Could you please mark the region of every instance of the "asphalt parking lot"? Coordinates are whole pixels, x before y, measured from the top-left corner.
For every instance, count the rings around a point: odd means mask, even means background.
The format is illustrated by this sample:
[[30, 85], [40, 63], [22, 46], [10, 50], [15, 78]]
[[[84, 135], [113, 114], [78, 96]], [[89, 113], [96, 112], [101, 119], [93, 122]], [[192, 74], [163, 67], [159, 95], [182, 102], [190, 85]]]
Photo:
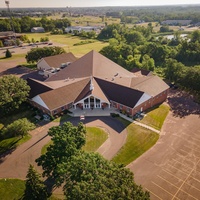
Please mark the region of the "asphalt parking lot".
[[169, 104], [174, 104], [183, 98], [185, 99], [187, 105], [191, 104], [196, 114], [191, 114], [187, 113], [183, 117], [183, 112], [180, 112], [181, 116], [177, 116], [177, 110], [172, 110], [166, 120], [162, 129], [160, 138], [155, 146], [135, 161], [128, 166], [134, 173], [136, 183], [141, 184], [144, 188], [150, 192], [151, 198], [153, 200], [196, 200], [200, 199], [200, 145], [199, 147], [200, 139], [200, 118], [199, 105], [194, 102], [188, 97], [179, 95], [179, 98], [171, 97]]

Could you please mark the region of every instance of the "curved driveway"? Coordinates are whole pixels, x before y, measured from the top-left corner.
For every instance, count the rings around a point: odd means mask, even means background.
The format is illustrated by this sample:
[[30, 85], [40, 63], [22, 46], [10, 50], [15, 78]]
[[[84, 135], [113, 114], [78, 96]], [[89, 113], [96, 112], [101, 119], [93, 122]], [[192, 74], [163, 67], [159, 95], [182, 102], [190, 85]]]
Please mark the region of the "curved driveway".
[[[41, 153], [41, 148], [51, 139], [47, 134], [47, 132], [50, 127], [58, 125], [59, 123], [51, 122], [31, 132], [32, 138], [28, 141], [20, 146], [14, 151], [9, 155], [1, 159], [0, 168], [0, 178], [14, 178], [25, 179], [29, 165], [32, 164], [36, 167], [39, 172], [42, 169], [38, 167], [35, 162], [35, 159], [39, 157]], [[105, 158], [110, 159], [114, 156], [123, 145], [125, 141], [127, 133], [122, 124], [118, 121], [113, 118], [109, 117], [87, 117], [84, 123], [88, 126], [96, 126], [105, 129], [109, 133], [109, 137], [102, 147], [97, 151], [102, 154]], [[80, 121], [79, 118], [71, 118], [70, 120], [73, 124], [77, 124]]]

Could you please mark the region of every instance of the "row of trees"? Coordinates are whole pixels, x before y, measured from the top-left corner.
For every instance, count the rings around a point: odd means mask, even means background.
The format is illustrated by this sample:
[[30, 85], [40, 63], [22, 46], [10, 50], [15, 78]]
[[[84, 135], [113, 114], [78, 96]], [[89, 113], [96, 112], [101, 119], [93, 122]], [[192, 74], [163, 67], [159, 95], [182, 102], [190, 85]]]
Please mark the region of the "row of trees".
[[[54, 19], [48, 19], [47, 17], [43, 17], [39, 20], [36, 20], [31, 18], [27, 16], [20, 18], [13, 18], [13, 24], [14, 28], [17, 33], [24, 33], [31, 32], [31, 28], [36, 27], [43, 27], [47, 32], [50, 31], [51, 31], [57, 28], [60, 29], [65, 28], [71, 25], [71, 22], [66, 18], [61, 19], [57, 19], [53, 20]], [[12, 29], [9, 19], [0, 19], [0, 32], [13, 30]]]
[[[192, 32], [187, 39], [182, 39], [179, 32], [175, 32], [172, 40], [162, 37], [154, 38], [152, 32], [152, 26], [150, 23], [147, 28], [141, 27], [136, 26], [130, 29], [123, 25], [114, 24], [108, 26], [102, 30], [98, 37], [101, 39], [109, 40], [109, 46], [104, 47], [100, 52], [105, 56], [127, 69], [130, 70], [135, 67], [142, 68], [153, 71], [156, 68], [162, 69], [164, 76], [172, 81], [176, 82], [185, 87], [192, 90], [199, 92], [200, 88], [198, 84], [196, 84], [199, 80], [198, 72], [199, 68], [200, 60], [200, 31], [197, 30]], [[189, 83], [186, 79], [193, 73], [193, 77]], [[182, 66], [180, 67], [171, 67], [173, 66]], [[174, 75], [171, 76], [171, 74], [176, 74], [176, 76]]]
[[[65, 195], [67, 199], [75, 200], [79, 199], [98, 200], [105, 199], [109, 200], [122, 199], [126, 200], [130, 199], [147, 200], [149, 199], [149, 192], [144, 192], [141, 186], [136, 185], [133, 178], [133, 174], [130, 170], [112, 162], [104, 159], [103, 157], [96, 153], [88, 153], [83, 151], [82, 148], [85, 143], [86, 133], [85, 126], [80, 122], [77, 127], [68, 122], [60, 126], [50, 128], [48, 133], [51, 137], [53, 142], [47, 149], [46, 154], [42, 155], [36, 160], [37, 164], [43, 168], [43, 176], [49, 179], [54, 179], [56, 188], [62, 186]], [[27, 176], [25, 197], [30, 197], [27, 199], [46, 199], [47, 194], [44, 186], [41, 181], [37, 172], [30, 166]], [[38, 195], [41, 194], [41, 197]]]

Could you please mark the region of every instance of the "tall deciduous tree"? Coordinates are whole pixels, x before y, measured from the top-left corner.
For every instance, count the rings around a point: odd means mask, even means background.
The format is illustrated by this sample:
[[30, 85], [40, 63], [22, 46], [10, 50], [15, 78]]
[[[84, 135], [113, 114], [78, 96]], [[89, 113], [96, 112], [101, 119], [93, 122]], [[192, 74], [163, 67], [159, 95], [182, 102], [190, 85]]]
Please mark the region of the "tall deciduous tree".
[[63, 182], [63, 178], [60, 174], [60, 170], [59, 165], [70, 162], [70, 160], [72, 156], [77, 154], [81, 148], [85, 143], [85, 136], [86, 132], [84, 127], [82, 123], [79, 123], [78, 127], [73, 126], [70, 122], [66, 122], [62, 126], [58, 126], [50, 128], [48, 133], [52, 138], [53, 144], [50, 145], [47, 149], [47, 153], [43, 155], [40, 156], [36, 161], [40, 167], [41, 165], [43, 169], [44, 170], [43, 175], [44, 176], [50, 177], [55, 179], [57, 185], [59, 185]]
[[32, 50], [28, 52], [26, 56], [26, 58], [27, 62], [31, 63], [31, 62], [33, 63], [38, 61], [42, 58], [46, 57], [60, 54], [65, 53], [65, 50], [63, 48], [55, 46], [51, 47], [37, 48], [30, 49]]
[[24, 196], [24, 200], [46, 200], [47, 198], [47, 191], [46, 187], [43, 182], [40, 178], [40, 176], [38, 172], [36, 171], [32, 165], [30, 165], [28, 171], [26, 178], [26, 187]]
[[135, 184], [133, 174], [130, 170], [125, 168], [121, 165], [116, 164], [105, 159], [100, 155], [96, 153], [88, 153], [84, 152], [72, 157], [71, 162], [66, 166], [63, 162], [63, 166], [60, 166], [62, 172], [66, 179], [64, 187], [64, 192], [67, 198], [73, 200], [79, 199], [86, 200], [102, 200], [100, 199], [111, 200], [121, 199], [126, 200], [134, 199], [141, 200], [149, 200], [149, 193], [142, 190], [142, 187]]
[[67, 199], [75, 200], [79, 199], [86, 200], [101, 200], [99, 199], [112, 200], [121, 199], [126, 200], [130, 199], [147, 200], [149, 199], [149, 193], [142, 190], [141, 186], [136, 185], [133, 178], [133, 173], [128, 169], [126, 169], [121, 165], [116, 164], [105, 159], [97, 153], [87, 153], [80, 149], [85, 143], [85, 130], [81, 122], [77, 127], [68, 122], [63, 124], [63, 126], [54, 127], [50, 129], [48, 134], [52, 137], [53, 144], [47, 148], [47, 153], [36, 160], [37, 164], [42, 166], [44, 171], [43, 176], [52, 177], [56, 180], [56, 185], [59, 186], [64, 183], [63, 189]]
[[6, 113], [7, 113], [12, 110], [19, 108], [19, 105], [27, 99], [30, 89], [30, 87], [28, 86], [26, 81], [13, 75], [6, 75], [0, 78], [0, 111]]

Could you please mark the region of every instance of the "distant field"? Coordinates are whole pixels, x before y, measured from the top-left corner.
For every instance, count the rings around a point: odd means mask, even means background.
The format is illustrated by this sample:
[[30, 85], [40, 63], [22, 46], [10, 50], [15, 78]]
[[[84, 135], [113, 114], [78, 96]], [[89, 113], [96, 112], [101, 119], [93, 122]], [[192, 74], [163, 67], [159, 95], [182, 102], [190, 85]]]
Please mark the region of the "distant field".
[[[72, 52], [75, 56], [80, 57], [92, 50], [99, 51], [104, 47], [108, 45], [108, 43], [106, 42], [102, 42], [97, 40], [96, 39], [94, 43], [85, 44], [76, 46], [73, 45], [75, 44], [85, 40], [90, 40], [88, 39], [82, 39], [78, 37], [69, 35], [70, 34], [58, 35], [52, 35], [49, 33], [33, 33], [29, 34], [26, 34], [30, 40], [31, 39], [34, 38], [37, 42], [37, 40], [39, 41], [41, 37], [48, 37], [50, 41], [56, 44], [56, 43], [65, 49], [66, 52]], [[94, 41], [94, 39], [91, 40]]]

